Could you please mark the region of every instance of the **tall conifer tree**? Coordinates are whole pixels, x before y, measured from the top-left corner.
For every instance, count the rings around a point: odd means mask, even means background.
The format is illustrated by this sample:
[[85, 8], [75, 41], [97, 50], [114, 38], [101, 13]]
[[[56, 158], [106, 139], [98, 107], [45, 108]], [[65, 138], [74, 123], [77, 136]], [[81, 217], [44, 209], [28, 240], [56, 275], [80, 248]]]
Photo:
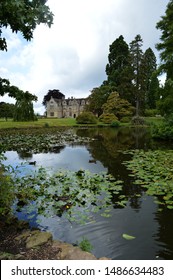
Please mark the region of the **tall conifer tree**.
[[143, 41], [140, 35], [138, 34], [135, 38], [130, 44], [130, 51], [131, 63], [133, 70], [133, 78], [134, 90], [134, 94], [136, 105], [136, 115], [138, 115], [139, 114], [141, 110], [141, 106], [144, 98], [144, 93], [142, 87], [142, 78], [141, 65], [143, 57], [143, 50], [142, 52]]
[[131, 102], [132, 84], [132, 71], [130, 63], [129, 54], [129, 49], [128, 45], [125, 41], [123, 36], [121, 35], [111, 44], [109, 48], [108, 63], [106, 66], [107, 81], [109, 85], [114, 86], [119, 93], [121, 97], [127, 99]]
[[160, 38], [161, 42], [156, 45], [157, 48], [160, 52], [160, 56], [162, 64], [161, 63], [161, 68], [162, 72], [165, 72], [167, 76], [167, 79], [172, 79], [173, 81], [173, 0], [170, 0], [167, 6], [166, 10], [165, 15], [161, 17], [161, 20], [157, 23], [156, 27], [161, 30], [162, 34]]

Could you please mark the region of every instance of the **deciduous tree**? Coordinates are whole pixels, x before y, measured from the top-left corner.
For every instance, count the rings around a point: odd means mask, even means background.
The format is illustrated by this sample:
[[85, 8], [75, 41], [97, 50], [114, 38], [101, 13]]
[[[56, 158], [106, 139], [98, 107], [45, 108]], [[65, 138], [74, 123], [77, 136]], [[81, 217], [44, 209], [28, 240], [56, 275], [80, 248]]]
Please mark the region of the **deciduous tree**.
[[86, 110], [90, 111], [96, 115], [99, 116], [103, 113], [103, 109], [102, 108], [103, 104], [107, 101], [107, 99], [111, 92], [115, 91], [115, 87], [108, 85], [104, 85], [104, 84], [99, 87], [94, 88], [91, 92], [91, 93], [88, 98], [88, 105], [86, 106]]
[[52, 90], [49, 90], [47, 94], [44, 96], [42, 104], [45, 106], [46, 106], [46, 104], [51, 98], [52, 97], [55, 99], [61, 99], [65, 98], [65, 95], [58, 90], [56, 89]]
[[13, 104], [2, 102], [0, 102], [0, 118], [5, 118], [7, 120], [9, 118], [13, 118], [14, 114], [15, 105]]
[[2, 36], [4, 28], [8, 27], [14, 32], [20, 32], [26, 40], [31, 40], [33, 37], [33, 32], [37, 25], [41, 23], [45, 23], [50, 27], [53, 22], [53, 15], [49, 8], [46, 4], [47, 0], [1, 0], [0, 3], [0, 50], [7, 50], [7, 43], [6, 38]]

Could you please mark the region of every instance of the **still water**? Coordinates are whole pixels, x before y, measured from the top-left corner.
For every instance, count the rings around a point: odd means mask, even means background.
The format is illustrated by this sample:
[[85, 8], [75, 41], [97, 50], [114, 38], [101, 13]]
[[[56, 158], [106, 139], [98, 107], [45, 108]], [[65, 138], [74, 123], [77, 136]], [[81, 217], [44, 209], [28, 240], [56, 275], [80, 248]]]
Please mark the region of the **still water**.
[[[41, 166], [52, 172], [62, 169], [66, 169], [74, 171], [81, 169], [86, 169], [92, 172], [97, 173], [104, 171], [110, 173], [116, 178], [124, 181], [123, 193], [129, 198], [126, 208], [115, 207], [112, 203], [111, 213], [111, 217], [107, 218], [101, 216], [100, 213], [94, 214], [94, 222], [89, 222], [83, 225], [76, 223], [69, 222], [64, 216], [47, 218], [35, 216], [29, 223], [33, 226], [37, 225], [41, 228], [52, 232], [54, 239], [58, 239], [70, 243], [75, 243], [84, 237], [88, 239], [94, 248], [92, 252], [97, 258], [105, 256], [114, 259], [126, 259], [131, 260], [136, 259], [140, 260], [147, 259], [173, 259], [173, 211], [169, 210], [165, 210], [159, 213], [157, 204], [155, 204], [153, 196], [147, 196], [141, 187], [133, 184], [131, 177], [128, 176], [129, 172], [121, 162], [131, 158], [121, 152], [132, 149], [155, 149], [164, 148], [164, 143], [160, 144], [152, 141], [148, 131], [141, 129], [130, 129], [124, 128], [118, 129], [106, 129], [100, 128], [98, 129], [75, 129], [75, 133], [81, 137], [87, 137], [92, 139], [85, 144], [77, 144], [65, 145], [61, 147], [58, 152], [30, 154], [25, 156], [13, 151], [6, 152], [7, 159], [6, 163], [15, 166], [25, 161], [36, 161], [36, 166], [27, 166], [32, 170]], [[21, 219], [29, 219], [24, 208], [23, 211], [15, 214]], [[126, 240], [122, 237], [123, 233], [137, 237], [132, 240]], [[133, 197], [134, 192], [140, 194], [140, 197]], [[36, 221], [39, 217], [39, 223]]]

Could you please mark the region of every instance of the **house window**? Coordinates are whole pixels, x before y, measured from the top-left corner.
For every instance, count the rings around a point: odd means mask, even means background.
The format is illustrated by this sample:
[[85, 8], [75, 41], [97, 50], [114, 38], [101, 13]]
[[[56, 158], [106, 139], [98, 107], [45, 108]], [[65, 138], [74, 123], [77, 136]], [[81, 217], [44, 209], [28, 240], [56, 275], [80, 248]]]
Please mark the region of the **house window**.
[[50, 116], [53, 117], [54, 117], [54, 112], [50, 112]]

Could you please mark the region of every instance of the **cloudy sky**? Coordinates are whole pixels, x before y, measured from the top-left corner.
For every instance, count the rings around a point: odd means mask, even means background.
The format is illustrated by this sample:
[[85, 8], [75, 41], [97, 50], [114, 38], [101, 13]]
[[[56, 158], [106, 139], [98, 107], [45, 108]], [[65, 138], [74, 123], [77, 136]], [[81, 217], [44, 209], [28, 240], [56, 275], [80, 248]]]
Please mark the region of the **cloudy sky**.
[[[50, 29], [44, 25], [38, 26], [35, 31], [33, 40], [29, 42], [24, 41], [20, 35], [12, 34], [10, 30], [6, 30], [4, 34], [8, 40], [8, 52], [0, 52], [0, 77], [7, 78], [14, 85], [25, 91], [27, 90], [38, 96], [38, 102], [34, 104], [35, 112], [44, 113], [44, 108], [42, 105], [43, 98], [49, 89], [58, 89], [68, 97], [87, 97], [93, 88], [101, 85], [106, 78], [105, 71], [105, 67], [108, 61], [109, 45], [122, 34], [126, 42], [130, 43], [139, 33], [143, 40], [143, 51], [151, 47], [158, 58], [159, 64], [159, 56], [155, 48], [155, 44], [159, 42], [160, 31], [155, 28], [156, 24], [164, 14], [168, 0], [62, 0], [48, 0], [47, 3], [54, 14], [54, 23]], [[12, 99], [5, 97], [0, 99], [4, 101], [14, 103]]]

